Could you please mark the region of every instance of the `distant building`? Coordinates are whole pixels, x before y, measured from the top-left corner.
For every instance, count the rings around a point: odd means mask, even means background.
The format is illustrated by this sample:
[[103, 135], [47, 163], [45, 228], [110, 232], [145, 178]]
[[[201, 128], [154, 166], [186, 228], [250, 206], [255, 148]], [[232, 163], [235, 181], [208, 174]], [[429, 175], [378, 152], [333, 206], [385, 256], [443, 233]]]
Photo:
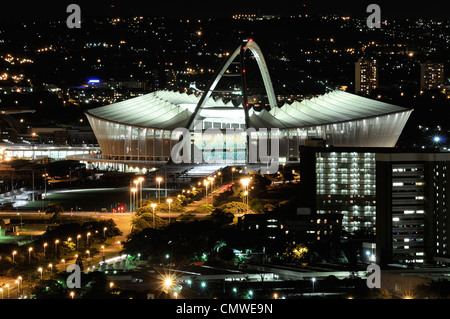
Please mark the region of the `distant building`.
[[378, 86], [378, 77], [377, 62], [376, 60], [372, 60], [360, 58], [355, 64], [355, 93], [360, 93], [364, 95], [369, 95], [374, 88], [375, 90]]
[[342, 215], [338, 214], [330, 214], [324, 215], [312, 213], [310, 209], [298, 209], [296, 214], [275, 215], [269, 214], [246, 214], [241, 222], [241, 229], [248, 231], [256, 231], [265, 234], [268, 239], [273, 240], [279, 240], [284, 237], [286, 241], [300, 241], [304, 243], [319, 241], [330, 241], [339, 242], [342, 228]]
[[427, 61], [427, 62], [421, 64], [421, 89], [423, 90], [442, 89], [444, 86], [444, 63]]

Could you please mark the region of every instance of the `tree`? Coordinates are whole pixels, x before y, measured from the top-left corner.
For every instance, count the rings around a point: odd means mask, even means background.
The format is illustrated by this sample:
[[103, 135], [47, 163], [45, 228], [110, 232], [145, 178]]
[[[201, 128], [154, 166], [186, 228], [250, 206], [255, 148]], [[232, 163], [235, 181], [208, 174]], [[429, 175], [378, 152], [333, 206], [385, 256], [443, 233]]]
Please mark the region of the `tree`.
[[154, 228], [152, 227], [159, 228], [167, 226], [167, 222], [165, 221], [155, 213], [154, 215], [152, 210], [151, 212], [148, 212], [142, 213], [134, 218], [133, 219], [132, 223], [133, 231], [137, 231], [138, 232], [144, 230], [142, 229], [150, 228]]
[[32, 291], [32, 295], [34, 295], [36, 299], [60, 299], [67, 298], [68, 294], [65, 286], [62, 281], [52, 280], [42, 280], [34, 287]]
[[181, 213], [177, 219], [177, 221], [184, 222], [184, 223], [188, 222], [187, 223], [195, 221], [195, 214], [194, 216], [193, 211], [188, 211]]
[[248, 206], [245, 204], [239, 201], [234, 201], [223, 205], [219, 208], [225, 213], [238, 214], [246, 212], [248, 210]]
[[64, 214], [64, 209], [62, 205], [59, 203], [51, 203], [49, 204], [48, 204], [45, 210], [45, 214], [53, 214], [52, 218], [55, 219], [59, 217], [63, 212]]
[[283, 254], [283, 257], [289, 262], [298, 263], [304, 261], [306, 256], [308, 252], [308, 248], [304, 245], [300, 243], [301, 244], [289, 244], [286, 250]]
[[217, 222], [219, 224], [228, 224], [233, 222], [234, 218], [234, 214], [230, 213], [225, 213], [222, 209], [218, 208], [219, 209], [215, 209], [211, 214], [211, 217], [213, 221]]

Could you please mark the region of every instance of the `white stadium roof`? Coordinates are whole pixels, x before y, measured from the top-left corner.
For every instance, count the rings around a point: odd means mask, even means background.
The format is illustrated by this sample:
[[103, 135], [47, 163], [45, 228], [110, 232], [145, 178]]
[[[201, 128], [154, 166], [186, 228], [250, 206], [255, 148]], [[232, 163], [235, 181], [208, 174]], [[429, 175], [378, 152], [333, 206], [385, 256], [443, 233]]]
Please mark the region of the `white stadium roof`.
[[[342, 91], [336, 90], [313, 98], [273, 108], [269, 111], [264, 110], [260, 112], [250, 110], [249, 114], [251, 126], [255, 128], [297, 128], [339, 123], [365, 119], [385, 115], [412, 111], [407, 109], [387, 103], [363, 97]], [[140, 127], [171, 130], [176, 128], [185, 127], [201, 97], [191, 94], [160, 90], [134, 98], [116, 103], [89, 110], [87, 114], [105, 121]], [[220, 99], [209, 98], [199, 114], [199, 118], [217, 120], [243, 123], [244, 115], [242, 104], [235, 107], [231, 102], [225, 103]]]

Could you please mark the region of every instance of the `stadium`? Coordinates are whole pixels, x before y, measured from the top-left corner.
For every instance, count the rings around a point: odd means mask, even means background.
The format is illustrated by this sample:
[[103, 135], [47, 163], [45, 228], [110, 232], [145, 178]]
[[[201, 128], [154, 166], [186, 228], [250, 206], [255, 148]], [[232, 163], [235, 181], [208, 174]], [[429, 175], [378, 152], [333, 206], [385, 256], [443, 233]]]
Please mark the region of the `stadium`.
[[[228, 159], [225, 164], [247, 164], [249, 159], [248, 150], [250, 145], [258, 140], [253, 140], [245, 130], [252, 129], [257, 134], [269, 134], [271, 138], [277, 138], [279, 147], [279, 163], [285, 163], [299, 160], [299, 146], [304, 145], [307, 139], [324, 139], [327, 144], [339, 147], [394, 147], [412, 111], [398, 106], [338, 90], [331, 91], [321, 95], [279, 106], [273, 88], [267, 66], [259, 46], [251, 38], [238, 46], [221, 67], [205, 90], [196, 94], [191, 94], [165, 90], [159, 90], [135, 98], [88, 110], [86, 115], [95, 134], [102, 152], [102, 159], [125, 163], [136, 162], [151, 165], [168, 162], [171, 158], [171, 151], [180, 139], [179, 129], [189, 130], [191, 137], [191, 145], [201, 150], [214, 150], [214, 158]], [[257, 111], [249, 106], [245, 83], [245, 62], [244, 55], [247, 50], [251, 51], [261, 73], [270, 108]], [[238, 104], [217, 97], [217, 85], [221, 78], [230, 75], [230, 66], [236, 64], [237, 56], [241, 56], [239, 72], [242, 81], [241, 100]], [[201, 163], [201, 159], [196, 158], [192, 163]], [[214, 133], [208, 134], [210, 129], [215, 129]]]

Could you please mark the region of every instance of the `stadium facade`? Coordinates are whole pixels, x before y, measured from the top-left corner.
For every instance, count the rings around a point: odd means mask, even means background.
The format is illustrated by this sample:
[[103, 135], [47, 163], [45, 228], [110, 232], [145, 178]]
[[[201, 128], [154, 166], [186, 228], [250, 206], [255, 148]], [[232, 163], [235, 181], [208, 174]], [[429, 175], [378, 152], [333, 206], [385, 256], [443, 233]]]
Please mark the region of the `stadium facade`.
[[[247, 40], [235, 50], [222, 66], [206, 89], [200, 94], [191, 94], [161, 90], [120, 102], [88, 110], [86, 115], [93, 129], [101, 149], [103, 158], [122, 162], [135, 161], [152, 163], [168, 161], [171, 157], [171, 151], [180, 140], [179, 128], [187, 129], [191, 134], [191, 144], [201, 150], [213, 149], [217, 158], [227, 159], [227, 163], [244, 164], [248, 161], [248, 146], [259, 141], [246, 134], [248, 129], [269, 135], [278, 140], [280, 162], [299, 161], [299, 146], [304, 145], [307, 139], [318, 138], [324, 139], [328, 144], [338, 147], [394, 147], [412, 111], [398, 106], [338, 90], [332, 91], [319, 96], [278, 106], [267, 67], [260, 49], [254, 41]], [[256, 111], [248, 106], [245, 84], [245, 68], [243, 56], [246, 50], [251, 50], [261, 72], [270, 106], [270, 110]], [[229, 68], [238, 55], [241, 56], [240, 73], [243, 85], [242, 89], [243, 97], [238, 105], [214, 96], [217, 84], [223, 76], [229, 75]], [[214, 133], [208, 134], [210, 129], [215, 129]]]

